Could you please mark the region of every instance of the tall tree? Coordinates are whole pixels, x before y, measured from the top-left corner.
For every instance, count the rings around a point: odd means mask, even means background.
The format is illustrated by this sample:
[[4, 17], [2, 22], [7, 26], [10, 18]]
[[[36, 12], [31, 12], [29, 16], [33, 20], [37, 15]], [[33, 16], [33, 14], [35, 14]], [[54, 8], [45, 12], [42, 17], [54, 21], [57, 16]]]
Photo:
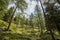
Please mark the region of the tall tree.
[[10, 27], [13, 19], [15, 13], [17, 8], [20, 8], [21, 12], [23, 12], [23, 10], [26, 6], [26, 4], [25, 0], [13, 0], [17, 2], [15, 4], [16, 6], [11, 17], [11, 19], [7, 28], [8, 31]]
[[[59, 7], [60, 8], [57, 4], [56, 6], [56, 3], [59, 4], [59, 2], [57, 2], [53, 3], [45, 4], [47, 5], [46, 8], [46, 12], [48, 12], [48, 14], [50, 18], [49, 18], [51, 22], [51, 24], [55, 24], [53, 26], [55, 25], [54, 29], [55, 28], [57, 28], [60, 34], [60, 26], [59, 25], [60, 21], [60, 17], [59, 19], [60, 15], [59, 12], [60, 14], [59, 10], [60, 11]], [[54, 0], [56, 1], [58, 0]]]
[[[55, 40], [53, 33], [53, 31], [52, 31], [50, 26], [51, 26], [49, 21], [47, 21], [49, 18], [48, 16], [47, 19], [45, 18], [46, 20], [45, 19], [46, 23], [47, 24], [48, 24], [47, 27], [50, 32], [52, 39], [53, 40]], [[46, 16], [42, 3], [42, 1], [40, 0], [40, 2], [44, 15], [44, 17], [46, 17]], [[49, 22], [49, 24], [47, 23]]]
[[42, 30], [44, 29], [42, 29], [44, 25], [43, 22], [43, 18], [41, 12], [41, 11], [38, 4], [38, 0], [37, 1], [36, 9], [35, 9], [37, 13], [36, 15], [37, 19], [37, 23], [40, 33], [40, 40], [43, 32]]

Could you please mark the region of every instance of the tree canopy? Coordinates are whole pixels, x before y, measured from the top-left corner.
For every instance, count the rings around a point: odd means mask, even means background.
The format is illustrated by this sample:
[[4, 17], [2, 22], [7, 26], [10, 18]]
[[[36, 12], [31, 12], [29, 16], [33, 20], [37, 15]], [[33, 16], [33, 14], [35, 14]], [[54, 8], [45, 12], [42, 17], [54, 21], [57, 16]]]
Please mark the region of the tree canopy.
[[[0, 40], [60, 40], [60, 0], [47, 0], [47, 2], [42, 0], [29, 0], [31, 1], [27, 0], [29, 1], [23, 0], [0, 0]], [[26, 8], [30, 8], [28, 7], [32, 8], [31, 7], [30, 5], [35, 4], [33, 3], [36, 2], [35, 8], [34, 9], [35, 9], [34, 12], [29, 13], [26, 11], [32, 11], [33, 9], [31, 10]], [[30, 4], [28, 3], [30, 2]], [[8, 8], [9, 7], [11, 8]]]

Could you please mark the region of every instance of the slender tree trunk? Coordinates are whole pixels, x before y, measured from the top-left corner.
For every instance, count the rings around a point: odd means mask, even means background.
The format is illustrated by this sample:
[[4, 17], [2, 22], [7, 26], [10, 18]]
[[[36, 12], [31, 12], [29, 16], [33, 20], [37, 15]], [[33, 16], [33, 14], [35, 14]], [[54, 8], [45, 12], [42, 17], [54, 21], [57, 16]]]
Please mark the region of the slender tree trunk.
[[[55, 40], [54, 34], [51, 26], [51, 22], [49, 20], [49, 16], [47, 16], [46, 21], [47, 27], [50, 32], [52, 39], [53, 40]], [[49, 23], [48, 24], [48, 22], [49, 22]]]
[[39, 10], [38, 5], [38, 1], [40, 0], [36, 0], [37, 2], [37, 11], [38, 15], [37, 13], [38, 21], [37, 19], [39, 31], [40, 31], [40, 36], [39, 34], [40, 38], [41, 40], [42, 32], [43, 34], [42, 27], [40, 20], [40, 14], [38, 10]]
[[52, 32], [51, 28], [49, 28], [50, 34], [51, 34], [52, 40], [55, 40], [55, 38], [53, 34], [53, 30]]
[[40, 35], [40, 40], [41, 40], [42, 32], [42, 25], [41, 27], [39, 20], [38, 22], [38, 26], [40, 33], [39, 37]]
[[40, 17], [38, 13], [38, 26], [40, 30], [40, 40], [43, 32], [42, 29], [41, 21], [40, 23]]
[[7, 28], [7, 32], [9, 30], [13, 19], [15, 12], [17, 8], [18, 7], [16, 7], [12, 15], [9, 23]]
[[[49, 28], [51, 26], [49, 24], [49, 27], [48, 27], [52, 38], [52, 40], [55, 40], [52, 30]], [[40, 1], [40, 3], [44, 14], [44, 18], [45, 16], [46, 17], [43, 6], [41, 0]], [[47, 18], [45, 18], [45, 22], [47, 22], [46, 19]]]
[[[7, 28], [7, 32], [9, 30], [13, 19], [15, 13], [17, 8], [17, 5], [11, 17], [9, 24]], [[16, 6], [20, 1], [20, 0], [16, 3], [15, 2]]]

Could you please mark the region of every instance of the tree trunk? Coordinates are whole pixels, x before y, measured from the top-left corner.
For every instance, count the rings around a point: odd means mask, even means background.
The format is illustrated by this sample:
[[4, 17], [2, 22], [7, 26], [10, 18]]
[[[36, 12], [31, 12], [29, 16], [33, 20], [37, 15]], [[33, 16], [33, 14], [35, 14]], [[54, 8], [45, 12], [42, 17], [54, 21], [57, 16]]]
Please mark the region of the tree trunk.
[[38, 13], [38, 26], [40, 30], [40, 40], [43, 32], [42, 29], [41, 21], [40, 23], [40, 17]]
[[7, 28], [7, 32], [9, 30], [13, 19], [15, 12], [17, 8], [18, 7], [16, 7], [11, 17], [9, 24]]
[[53, 34], [53, 30], [52, 32], [51, 28], [49, 28], [50, 34], [51, 34], [52, 40], [55, 40], [55, 38]]
[[[50, 27], [49, 29], [50, 25], [48, 25], [49, 27], [48, 26], [52, 39], [53, 40], [55, 40], [53, 33], [51, 29]], [[40, 1], [40, 3], [44, 14], [44, 18], [45, 16], [46, 17], [45, 13], [41, 0]], [[45, 22], [48, 24], [46, 20], [46, 18], [45, 18]], [[48, 20], [48, 22], [49, 22], [49, 21]]]
[[[51, 24], [49, 20], [49, 18], [48, 16], [46, 21], [47, 23], [47, 27], [50, 32], [50, 34], [52, 38], [52, 40], [55, 40], [54, 34], [52, 29]], [[48, 24], [48, 22], [49, 22], [49, 23]]]

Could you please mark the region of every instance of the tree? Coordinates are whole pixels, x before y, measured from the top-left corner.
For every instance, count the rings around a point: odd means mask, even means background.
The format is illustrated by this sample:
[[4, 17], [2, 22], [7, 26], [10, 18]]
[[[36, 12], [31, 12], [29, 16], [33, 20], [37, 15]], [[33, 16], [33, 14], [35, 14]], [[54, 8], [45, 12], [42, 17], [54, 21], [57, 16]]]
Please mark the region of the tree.
[[10, 27], [13, 19], [15, 13], [17, 8], [21, 8], [20, 9], [23, 13], [23, 9], [26, 7], [26, 3], [25, 0], [14, 0], [16, 1], [15, 6], [16, 4], [16, 8], [15, 8], [11, 17], [11, 19], [7, 28], [8, 31]]
[[[60, 34], [60, 26], [59, 25], [60, 21], [60, 17], [59, 19], [60, 15], [59, 12], [60, 14], [59, 10], [60, 12], [59, 6], [55, 5], [57, 3], [59, 4], [59, 2], [55, 2], [56, 3], [51, 3], [47, 4], [46, 11], [47, 13], [48, 11], [49, 18], [51, 22], [51, 24], [54, 24], [52, 25], [54, 30], [54, 27], [56, 29], [57, 28]], [[56, 1], [57, 1], [58, 0], [56, 0]]]
[[[51, 26], [49, 21], [47, 21], [49, 18], [48, 16], [47, 19], [45, 18], [46, 20], [45, 19], [47, 27], [50, 32], [52, 39], [53, 40], [55, 40], [53, 33], [50, 26]], [[45, 13], [41, 0], [40, 1], [40, 3], [44, 14], [44, 18], [45, 16], [46, 17]], [[48, 23], [49, 22], [49, 25]], [[47, 24], [48, 24], [48, 25], [47, 26]]]
[[37, 13], [36, 12], [37, 20], [37, 24], [39, 28], [40, 34], [40, 39], [41, 39], [43, 32], [43, 31], [45, 28], [45, 24], [43, 23], [45, 23], [43, 18], [44, 18], [42, 13], [41, 12], [41, 11], [38, 4], [40, 4], [38, 2], [40, 1], [38, 0], [37, 1], [36, 9], [35, 9]]

